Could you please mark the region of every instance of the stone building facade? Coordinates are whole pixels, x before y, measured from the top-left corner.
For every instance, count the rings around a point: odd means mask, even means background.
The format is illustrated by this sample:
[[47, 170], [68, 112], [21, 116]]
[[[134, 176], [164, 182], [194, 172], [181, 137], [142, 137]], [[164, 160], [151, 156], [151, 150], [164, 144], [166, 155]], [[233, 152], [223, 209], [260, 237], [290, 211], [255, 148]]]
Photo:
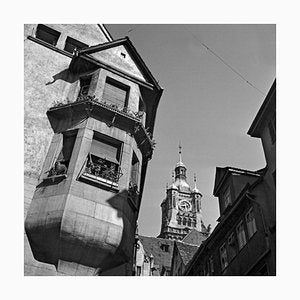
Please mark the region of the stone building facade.
[[114, 40], [103, 25], [74, 25], [36, 24], [25, 26], [25, 122], [24, 126], [25, 146], [25, 275], [132, 275], [132, 262], [137, 215], [140, 207], [148, 161], [151, 159], [154, 146], [153, 135], [156, 111], [163, 91], [128, 38]]
[[267, 166], [257, 171], [252, 171], [229, 167], [222, 168], [218, 167], [216, 171], [214, 190], [214, 196], [218, 197], [220, 210], [219, 223], [209, 237], [201, 246], [189, 264], [184, 274], [188, 276], [207, 275], [252, 275], [257, 276], [276, 275], [276, 80], [272, 86], [253, 122], [248, 132], [250, 136], [261, 139]]

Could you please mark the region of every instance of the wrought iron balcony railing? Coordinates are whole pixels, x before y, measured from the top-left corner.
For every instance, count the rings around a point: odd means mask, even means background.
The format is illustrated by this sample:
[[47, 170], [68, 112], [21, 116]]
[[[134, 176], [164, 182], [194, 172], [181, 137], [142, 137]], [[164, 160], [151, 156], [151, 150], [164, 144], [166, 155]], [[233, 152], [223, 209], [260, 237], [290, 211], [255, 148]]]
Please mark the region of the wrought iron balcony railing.
[[91, 157], [90, 155], [85, 168], [84, 174], [86, 174], [94, 176], [99, 180], [104, 179], [106, 183], [109, 183], [118, 184], [120, 177], [123, 175], [121, 169], [118, 164], [114, 163], [102, 158], [96, 158], [96, 160], [94, 155], [94, 162]]

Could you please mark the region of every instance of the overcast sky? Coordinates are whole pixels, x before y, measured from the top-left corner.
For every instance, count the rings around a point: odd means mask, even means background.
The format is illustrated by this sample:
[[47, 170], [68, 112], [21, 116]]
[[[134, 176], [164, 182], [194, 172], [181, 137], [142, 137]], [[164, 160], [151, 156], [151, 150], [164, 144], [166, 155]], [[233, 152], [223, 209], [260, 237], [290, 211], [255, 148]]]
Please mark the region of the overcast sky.
[[[157, 143], [152, 160], [149, 162], [139, 219], [139, 235], [156, 236], [160, 233], [161, 217], [160, 205], [165, 196], [166, 184], [171, 182], [171, 172], [178, 160], [178, 144], [181, 140], [183, 161], [187, 167], [188, 183], [193, 187], [193, 174], [197, 173], [197, 186], [203, 194], [202, 205], [202, 212], [204, 223], [215, 227], [219, 214], [218, 201], [212, 194], [216, 167], [230, 166], [252, 170], [261, 169], [266, 166], [260, 141], [247, 135], [247, 131], [275, 78], [276, 71], [275, 42], [275, 25], [138, 25], [134, 24], [118, 25], [106, 25], [114, 39], [128, 36], [164, 90], [158, 109], [154, 133], [154, 138]], [[230, 67], [225, 64], [200, 43], [206, 45], [226, 62]], [[255, 88], [246, 83], [236, 72], [253, 84]]]

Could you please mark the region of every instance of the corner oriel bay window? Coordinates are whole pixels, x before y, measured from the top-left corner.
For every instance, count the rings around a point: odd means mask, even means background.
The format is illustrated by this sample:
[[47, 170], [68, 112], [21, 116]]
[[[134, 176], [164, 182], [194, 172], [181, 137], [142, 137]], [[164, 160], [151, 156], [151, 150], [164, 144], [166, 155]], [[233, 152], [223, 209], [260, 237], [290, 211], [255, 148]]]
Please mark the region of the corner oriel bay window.
[[100, 183], [116, 187], [118, 186], [119, 179], [122, 175], [120, 164], [122, 143], [121, 142], [101, 134], [95, 133], [92, 142], [89, 154], [88, 155], [83, 176], [94, 180]]
[[128, 98], [129, 90], [129, 86], [127, 86], [109, 77], [107, 77], [104, 88], [102, 100], [113, 107], [114, 108], [121, 109], [121, 110], [127, 107]]

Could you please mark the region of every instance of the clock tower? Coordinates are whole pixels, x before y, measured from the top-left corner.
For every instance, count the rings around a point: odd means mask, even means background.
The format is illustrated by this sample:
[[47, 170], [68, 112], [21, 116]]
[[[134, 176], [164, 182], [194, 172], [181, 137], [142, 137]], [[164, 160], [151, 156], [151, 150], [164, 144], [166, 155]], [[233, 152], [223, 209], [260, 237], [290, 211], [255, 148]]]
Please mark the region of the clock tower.
[[178, 240], [182, 240], [190, 231], [194, 229], [201, 232], [205, 229], [201, 219], [201, 201], [202, 195], [196, 186], [196, 175], [194, 175], [194, 188], [192, 189], [187, 182], [186, 171], [188, 170], [182, 161], [182, 148], [179, 144], [179, 161], [176, 165], [173, 174], [172, 184], [166, 187], [166, 198], [161, 202], [162, 214], [162, 218], [161, 231], [159, 237], [164, 238]]

